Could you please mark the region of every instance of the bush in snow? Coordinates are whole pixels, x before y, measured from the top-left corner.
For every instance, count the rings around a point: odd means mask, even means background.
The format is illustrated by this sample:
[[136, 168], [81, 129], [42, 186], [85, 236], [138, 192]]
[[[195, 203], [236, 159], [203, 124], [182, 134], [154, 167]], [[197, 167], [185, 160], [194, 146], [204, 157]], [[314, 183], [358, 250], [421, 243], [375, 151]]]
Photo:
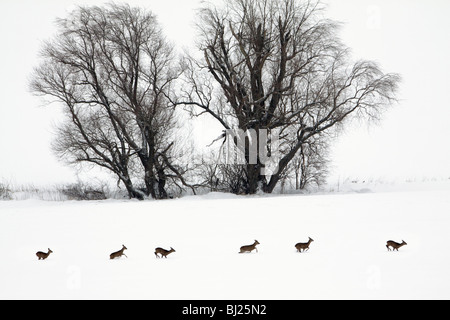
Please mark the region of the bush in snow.
[[12, 200], [11, 191], [8, 184], [0, 183], [0, 200]]

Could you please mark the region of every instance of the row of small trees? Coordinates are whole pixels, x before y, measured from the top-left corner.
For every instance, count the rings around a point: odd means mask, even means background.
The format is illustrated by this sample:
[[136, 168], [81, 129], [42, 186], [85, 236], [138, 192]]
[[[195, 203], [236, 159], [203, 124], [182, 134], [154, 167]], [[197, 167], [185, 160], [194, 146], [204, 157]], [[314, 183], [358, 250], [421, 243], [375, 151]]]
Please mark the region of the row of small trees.
[[[369, 61], [350, 62], [349, 49], [338, 39], [338, 23], [323, 18], [323, 6], [316, 0], [225, 0], [221, 6], [204, 5], [198, 12], [198, 54], [178, 56], [173, 45], [165, 38], [156, 18], [150, 11], [125, 5], [109, 4], [104, 6], [79, 7], [66, 18], [57, 20], [58, 34], [44, 44], [41, 52], [42, 62], [35, 70], [31, 82], [31, 91], [63, 106], [65, 119], [58, 127], [53, 148], [57, 155], [70, 164], [89, 164], [104, 168], [115, 176], [119, 185], [123, 185], [131, 198], [145, 198], [166, 199], [173, 191], [196, 190], [200, 187], [237, 193], [253, 194], [259, 191], [270, 193], [288, 179], [294, 179], [296, 188], [300, 189], [311, 183], [320, 184], [326, 175], [330, 137], [350, 119], [377, 119], [383, 110], [395, 100], [400, 76], [382, 72], [376, 63]], [[227, 164], [211, 161], [222, 154], [216, 149], [209, 159], [186, 151], [188, 143], [182, 119], [187, 114], [193, 117], [210, 117], [225, 130], [215, 145], [222, 145], [228, 137], [225, 132], [233, 129], [278, 131], [279, 135], [277, 170], [269, 176], [264, 174], [265, 163], [258, 154], [255, 161], [249, 161], [253, 143], [260, 144], [259, 137], [254, 141], [247, 137], [242, 151], [246, 161], [242, 164]], [[267, 152], [272, 153], [269, 136]]]

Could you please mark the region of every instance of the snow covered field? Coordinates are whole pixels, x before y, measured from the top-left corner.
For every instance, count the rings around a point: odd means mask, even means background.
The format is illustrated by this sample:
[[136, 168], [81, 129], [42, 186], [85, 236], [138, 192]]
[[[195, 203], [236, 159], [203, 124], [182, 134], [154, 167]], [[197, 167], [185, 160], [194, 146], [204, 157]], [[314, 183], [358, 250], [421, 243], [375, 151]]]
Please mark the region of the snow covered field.
[[[0, 299], [259, 299], [450, 299], [450, 184], [401, 191], [351, 192], [332, 194], [241, 197], [219, 194], [183, 198], [178, 200], [141, 202], [112, 200], [93, 202], [0, 201]], [[255, 238], [262, 244], [258, 246], [259, 253], [238, 254], [240, 246], [254, 243]], [[165, 259], [156, 259], [153, 252], [156, 247], [173, 248], [177, 251]], [[409, 244], [396, 252], [388, 252], [385, 246], [387, 240], [405, 241]], [[293, 246], [299, 242], [307, 242], [309, 236], [314, 239], [309, 252], [298, 254]], [[109, 254], [120, 249], [122, 244], [127, 245], [127, 258], [109, 261]], [[38, 261], [35, 252], [46, 250], [50, 247], [54, 252], [46, 261]]]

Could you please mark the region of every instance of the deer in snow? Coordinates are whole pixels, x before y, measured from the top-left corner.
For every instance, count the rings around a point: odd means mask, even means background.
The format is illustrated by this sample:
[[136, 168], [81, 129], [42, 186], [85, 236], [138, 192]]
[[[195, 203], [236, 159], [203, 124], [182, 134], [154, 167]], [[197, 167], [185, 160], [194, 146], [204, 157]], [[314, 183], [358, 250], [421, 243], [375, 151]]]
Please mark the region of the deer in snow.
[[259, 250], [255, 247], [260, 244], [256, 239], [255, 242], [251, 245], [243, 246], [240, 248], [240, 252], [238, 253], [242, 253], [249, 252], [251, 253], [254, 250], [256, 250], [257, 253], [258, 251]]
[[401, 244], [391, 240], [389, 241], [388, 241], [386, 246], [389, 252], [390, 251], [391, 251], [390, 247], [394, 248], [393, 249], [392, 251], [396, 251], [403, 246], [407, 245], [407, 244], [403, 239]]
[[111, 254], [110, 253], [110, 258], [111, 260], [121, 257], [122, 255], [128, 258], [125, 254], [123, 251], [128, 249], [124, 246], [126, 245], [122, 245], [122, 249], [118, 251]]
[[[166, 250], [162, 248], [156, 248], [155, 251], [155, 256], [158, 258], [166, 258], [167, 260], [167, 255], [168, 255], [177, 251], [171, 247], [170, 250]], [[159, 253], [161, 256], [161, 257], [158, 255]]]
[[48, 253], [41, 252], [37, 252], [36, 255], [38, 258], [38, 260], [44, 260], [48, 258], [51, 253], [53, 253], [53, 251], [52, 250], [48, 248]]
[[310, 244], [314, 241], [313, 239], [309, 237], [309, 241], [306, 243], [299, 243], [295, 245], [295, 249], [296, 248], [298, 252], [304, 252], [309, 250], [309, 248]]

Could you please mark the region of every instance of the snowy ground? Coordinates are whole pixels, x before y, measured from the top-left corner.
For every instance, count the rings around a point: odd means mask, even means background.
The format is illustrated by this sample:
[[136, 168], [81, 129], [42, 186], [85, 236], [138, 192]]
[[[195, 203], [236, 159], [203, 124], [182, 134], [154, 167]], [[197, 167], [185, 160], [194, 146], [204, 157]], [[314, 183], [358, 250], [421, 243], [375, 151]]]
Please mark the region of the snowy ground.
[[[450, 183], [436, 187], [411, 188], [406, 191], [370, 192], [370, 188], [361, 188], [357, 191], [334, 194], [238, 197], [229, 195], [215, 194], [159, 202], [151, 201], [47, 202], [38, 200], [0, 201], [0, 299], [255, 299], [450, 299]], [[168, 259], [156, 259], [152, 251], [158, 246], [177, 249]], [[253, 243], [256, 238], [260, 242], [259, 253], [238, 254], [240, 246]], [[409, 244], [398, 252], [388, 252], [385, 246], [387, 240], [405, 241]], [[310, 252], [298, 254], [293, 246], [298, 242], [306, 242], [309, 236], [314, 239]], [[123, 243], [128, 247], [127, 258], [109, 261], [109, 253], [120, 249]], [[49, 247], [55, 252], [45, 261], [38, 261], [34, 253]]]

